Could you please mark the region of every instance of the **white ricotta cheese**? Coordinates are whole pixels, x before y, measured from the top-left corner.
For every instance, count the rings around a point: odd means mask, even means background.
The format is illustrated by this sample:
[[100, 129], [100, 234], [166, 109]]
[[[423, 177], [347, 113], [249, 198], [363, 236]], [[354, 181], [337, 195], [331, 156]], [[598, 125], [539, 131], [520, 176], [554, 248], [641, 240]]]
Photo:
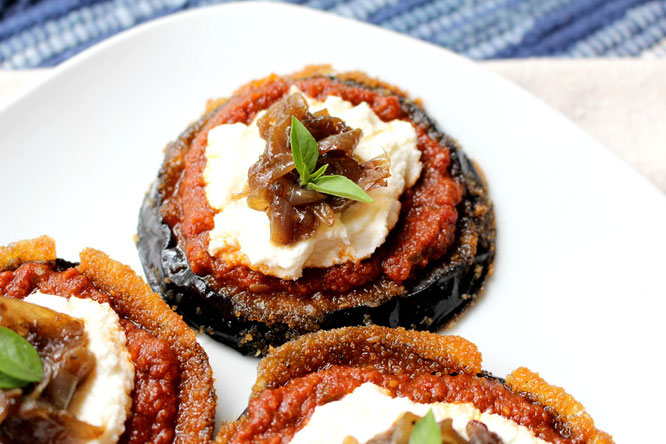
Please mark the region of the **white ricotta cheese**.
[[410, 123], [399, 120], [383, 122], [365, 102], [356, 106], [335, 96], [329, 96], [323, 103], [307, 97], [311, 112], [326, 108], [332, 116], [340, 117], [350, 128], [359, 128], [364, 131], [354, 154], [365, 162], [386, 152], [391, 160], [390, 176], [387, 186], [372, 190], [368, 193], [374, 200], [372, 204], [355, 203], [336, 216], [334, 226], [320, 226], [314, 236], [290, 245], [277, 245], [270, 240], [270, 223], [266, 213], [250, 209], [245, 198], [236, 198], [246, 185], [248, 170], [264, 151], [266, 143], [259, 135], [257, 121], [264, 113], [259, 114], [250, 125], [238, 124], [219, 125], [209, 132], [206, 153], [207, 163], [204, 173], [207, 198], [212, 208], [219, 210], [214, 219], [214, 229], [210, 231], [209, 253], [231, 264], [243, 264], [255, 270], [284, 279], [298, 279], [306, 267], [328, 267], [349, 261], [359, 261], [370, 256], [385, 240], [389, 232], [396, 224], [401, 206], [399, 196], [416, 182], [421, 172], [420, 152], [417, 146], [416, 132]]
[[393, 423], [402, 413], [410, 412], [423, 417], [431, 408], [437, 422], [449, 418], [453, 419], [453, 428], [466, 439], [470, 439], [464, 428], [470, 420], [476, 420], [485, 424], [490, 431], [498, 434], [505, 444], [525, 444], [532, 443], [545, 444], [546, 442], [534, 436], [530, 430], [499, 415], [481, 412], [472, 403], [441, 403], [425, 404], [415, 403], [407, 398], [401, 397], [392, 398], [386, 390], [371, 383], [365, 383], [340, 400], [316, 407], [312, 416], [305, 426], [296, 433], [290, 443], [295, 444], [316, 442], [320, 444], [341, 444], [346, 436], [351, 436], [362, 443], [389, 429]]
[[117, 443], [125, 428], [125, 420], [130, 412], [132, 400], [131, 395], [134, 385], [134, 366], [126, 346], [126, 338], [117, 315], [107, 303], [100, 304], [92, 300], [73, 297], [69, 299], [62, 297], [35, 292], [23, 300], [82, 320], [88, 339], [88, 349], [96, 358], [95, 368], [77, 390], [67, 410], [79, 420], [104, 428], [103, 436], [88, 443], [108, 444]]

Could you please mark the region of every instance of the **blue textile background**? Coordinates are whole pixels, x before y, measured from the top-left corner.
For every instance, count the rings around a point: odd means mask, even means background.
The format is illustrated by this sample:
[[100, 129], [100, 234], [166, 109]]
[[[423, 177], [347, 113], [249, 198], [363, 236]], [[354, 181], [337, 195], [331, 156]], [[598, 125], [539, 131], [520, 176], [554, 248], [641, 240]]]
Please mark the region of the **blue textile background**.
[[[666, 0], [289, 0], [297, 3], [386, 27], [448, 48], [475, 59], [547, 56], [589, 57], [640, 56], [666, 57]], [[148, 20], [178, 11], [223, 2], [225, 0], [0, 0], [0, 68], [12, 69], [53, 66], [86, 48], [116, 33]]]

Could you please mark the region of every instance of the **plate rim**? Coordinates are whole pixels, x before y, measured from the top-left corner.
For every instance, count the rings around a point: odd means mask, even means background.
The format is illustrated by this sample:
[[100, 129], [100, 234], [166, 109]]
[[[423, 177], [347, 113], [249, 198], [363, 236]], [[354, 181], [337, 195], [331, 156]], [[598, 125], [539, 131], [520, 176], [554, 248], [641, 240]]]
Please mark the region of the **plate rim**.
[[[531, 106], [536, 106], [548, 119], [566, 127], [568, 131], [567, 137], [579, 141], [596, 155], [606, 156], [607, 159], [615, 158], [613, 164], [622, 170], [627, 177], [634, 177], [630, 180], [643, 191], [653, 188], [653, 196], [662, 196], [653, 203], [666, 210], [666, 196], [652, 183], [571, 121], [535, 96], [510, 81], [474, 62], [438, 46], [386, 29], [304, 7], [279, 3], [249, 2], [216, 5], [209, 8], [217, 10], [250, 9], [258, 6], [292, 10], [323, 17], [327, 20], [332, 20], [347, 23], [360, 29], [371, 29], [374, 34], [389, 35], [408, 41], [410, 45], [424, 45], [455, 59], [460, 63], [482, 73], [484, 77], [502, 85], [502, 88], [512, 95], [517, 94]], [[197, 8], [147, 22], [129, 30], [122, 32], [84, 51], [56, 68], [54, 75], [17, 98], [10, 106], [0, 111], [0, 124], [10, 114], [12, 109], [28, 97], [34, 97], [50, 87], [51, 83], [88, 62], [95, 55], [126, 40], [132, 39], [139, 35], [180, 20], [187, 20], [188, 17], [212, 12], [206, 8]], [[648, 188], [637, 183], [648, 183]], [[493, 195], [491, 182], [491, 196]]]

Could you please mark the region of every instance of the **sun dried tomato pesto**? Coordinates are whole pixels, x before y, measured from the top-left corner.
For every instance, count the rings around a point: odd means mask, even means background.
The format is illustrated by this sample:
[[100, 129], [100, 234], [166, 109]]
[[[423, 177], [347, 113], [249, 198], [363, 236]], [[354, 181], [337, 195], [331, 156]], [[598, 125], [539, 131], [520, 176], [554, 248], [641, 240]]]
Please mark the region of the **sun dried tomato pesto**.
[[[120, 319], [127, 338], [127, 347], [135, 367], [135, 388], [132, 394], [132, 411], [126, 422], [126, 430], [118, 442], [123, 443], [169, 443], [173, 441], [178, 405], [178, 362], [168, 343], [128, 321]], [[89, 280], [75, 268], [69, 268], [59, 271], [51, 264], [33, 262], [24, 264], [14, 271], [0, 272], [0, 293], [7, 296], [22, 299], [34, 291], [61, 296], [71, 296], [92, 299], [101, 303], [111, 301], [107, 295], [97, 290]]]
[[398, 284], [412, 277], [415, 271], [426, 266], [429, 261], [439, 259], [453, 243], [458, 215], [456, 207], [462, 198], [463, 187], [451, 177], [449, 170], [450, 160], [449, 149], [442, 146], [417, 125], [413, 124], [417, 132], [417, 145], [422, 153], [423, 172], [418, 182], [401, 196], [402, 208], [398, 223], [385, 243], [371, 257], [357, 263], [347, 263], [323, 269], [305, 269], [302, 277], [294, 281], [283, 280], [260, 273], [242, 265], [230, 265], [208, 253], [208, 232], [214, 228], [214, 211], [207, 202], [203, 176], [208, 131], [218, 125], [239, 122], [249, 124], [258, 112], [267, 108], [285, 95], [292, 83], [312, 98], [322, 101], [329, 95], [339, 96], [355, 105], [365, 101], [382, 120], [404, 119], [411, 122], [404, 113], [398, 96], [385, 96], [375, 91], [323, 77], [295, 80], [273, 77], [263, 83], [256, 83], [246, 87], [224, 105], [195, 136], [185, 157], [185, 168], [175, 193], [168, 193], [161, 209], [162, 216], [178, 237], [193, 271], [200, 275], [212, 275], [220, 289], [224, 288], [232, 294], [247, 291], [257, 294], [266, 293], [288, 294], [293, 297], [308, 296], [320, 292], [341, 294], [387, 279]]
[[407, 375], [398, 376], [383, 374], [372, 368], [356, 368], [341, 366], [336, 366], [292, 380], [283, 387], [264, 391], [249, 403], [247, 417], [230, 440], [231, 443], [257, 442], [268, 443], [287, 443], [299, 429], [303, 427], [317, 406], [341, 399], [363, 383], [370, 382], [386, 389], [394, 396], [406, 397], [417, 403], [449, 402], [456, 403], [472, 403], [481, 411], [498, 414], [528, 428], [538, 437], [546, 441], [563, 444], [583, 442], [566, 438], [558, 430], [558, 425], [552, 416], [539, 405], [511, 392], [497, 380], [461, 374], [452, 376], [421, 375], [413, 378]]

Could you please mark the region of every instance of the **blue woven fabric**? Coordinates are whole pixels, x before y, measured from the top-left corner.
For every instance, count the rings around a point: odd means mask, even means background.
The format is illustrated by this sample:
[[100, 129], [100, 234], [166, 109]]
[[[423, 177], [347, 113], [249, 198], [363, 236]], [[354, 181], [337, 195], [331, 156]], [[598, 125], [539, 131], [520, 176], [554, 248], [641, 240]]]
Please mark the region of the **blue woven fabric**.
[[[547, 56], [568, 57], [666, 57], [666, 0], [288, 0], [307, 6], [375, 24], [437, 44], [476, 59]], [[53, 66], [86, 48], [116, 33], [146, 21], [178, 11], [223, 2], [225, 0], [0, 0], [0, 68], [11, 69]]]

